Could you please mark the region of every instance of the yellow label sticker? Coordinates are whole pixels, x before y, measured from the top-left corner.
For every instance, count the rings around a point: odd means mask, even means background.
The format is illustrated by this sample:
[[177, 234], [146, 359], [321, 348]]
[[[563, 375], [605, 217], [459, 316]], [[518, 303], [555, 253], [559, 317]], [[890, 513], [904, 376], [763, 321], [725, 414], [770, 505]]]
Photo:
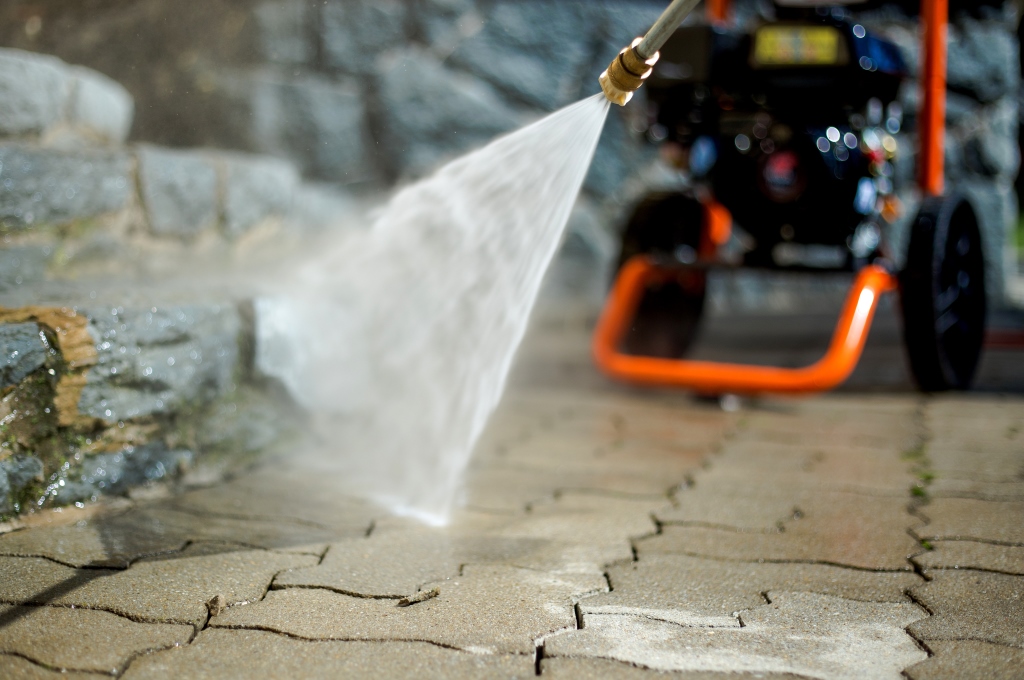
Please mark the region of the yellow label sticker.
[[840, 33], [834, 29], [826, 26], [766, 26], [758, 30], [755, 37], [754, 64], [762, 66], [815, 65], [833, 65], [842, 63], [840, 47]]

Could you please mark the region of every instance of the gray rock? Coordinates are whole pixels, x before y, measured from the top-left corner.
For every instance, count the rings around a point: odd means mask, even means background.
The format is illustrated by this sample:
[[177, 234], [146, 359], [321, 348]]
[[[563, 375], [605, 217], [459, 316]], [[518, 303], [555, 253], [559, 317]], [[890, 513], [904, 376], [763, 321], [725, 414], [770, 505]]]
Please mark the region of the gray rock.
[[100, 73], [84, 68], [76, 67], [71, 70], [73, 85], [70, 109], [70, 123], [90, 136], [94, 136], [105, 142], [122, 143], [127, 139], [131, 127], [134, 114], [134, 102], [132, 97], [122, 85]]
[[517, 127], [524, 120], [502, 100], [492, 86], [478, 79], [457, 72], [443, 66], [435, 56], [416, 48], [409, 48], [387, 58], [382, 62], [379, 79], [383, 131], [381, 142], [389, 158], [397, 160], [400, 171], [416, 174], [425, 172], [447, 156], [488, 141], [496, 135]]
[[69, 95], [69, 80], [65, 64], [53, 57], [12, 49], [0, 49], [0, 135], [40, 134], [62, 119]]
[[22, 454], [17, 454], [0, 462], [0, 468], [6, 476], [12, 492], [16, 493], [34, 481], [39, 482], [43, 480], [44, 467], [42, 461], [34, 456]]
[[223, 224], [228, 236], [237, 237], [259, 222], [271, 216], [285, 216], [292, 206], [300, 179], [296, 168], [286, 161], [274, 158], [235, 154], [224, 157]]
[[49, 356], [50, 348], [39, 326], [34, 323], [0, 323], [0, 389], [17, 384], [31, 373], [44, 366]]
[[293, 77], [263, 76], [255, 80], [251, 94], [253, 115], [252, 142], [256, 150], [290, 158], [300, 166], [304, 173], [320, 179], [346, 183], [373, 177], [376, 171], [368, 162], [369, 137], [366, 126], [364, 101], [360, 91], [354, 85], [314, 76]]
[[7, 475], [2, 465], [0, 465], [0, 515], [8, 513], [12, 510], [11, 489]]
[[217, 174], [213, 163], [207, 158], [195, 152], [172, 150], [142, 145], [137, 151], [139, 166], [139, 183], [148, 221], [152, 231], [160, 235], [191, 236], [214, 225], [217, 218]]
[[986, 176], [1011, 178], [1016, 176], [1020, 161], [1020, 156], [1017, 140], [1018, 114], [1015, 100], [1005, 99], [986, 111], [981, 118], [981, 124], [971, 139], [966, 142], [966, 153], [969, 167], [975, 172]]
[[401, 0], [331, 0], [322, 7], [322, 46], [324, 62], [329, 66], [350, 74], [371, 74], [382, 51], [406, 43], [406, 6]]
[[467, 18], [476, 7], [473, 0], [421, 0], [410, 6], [417, 35], [433, 47], [450, 50], [461, 38], [461, 34], [466, 27], [460, 25], [460, 20]]
[[25, 285], [30, 285], [40, 282], [45, 276], [48, 261], [53, 250], [53, 246], [33, 245], [25, 246], [8, 246], [0, 252], [0, 292], [13, 289]]
[[1007, 264], [1004, 254], [1013, 251], [1006, 248], [1007, 240], [1017, 216], [1017, 200], [1015, 192], [1009, 182], [995, 183], [973, 178], [966, 178], [949, 187], [958, 190], [968, 197], [977, 214], [985, 257], [987, 296], [991, 307], [1003, 306], [1006, 294]]
[[210, 304], [146, 309], [94, 309], [85, 311], [90, 320], [89, 329], [96, 341], [98, 362], [90, 371], [79, 402], [79, 412], [109, 422], [131, 418], [176, 412], [188, 406], [205, 403], [233, 389], [233, 379], [239, 361], [239, 340], [242, 326], [239, 313], [234, 306]]
[[133, 194], [130, 158], [123, 152], [94, 150], [61, 151], [50, 149], [37, 149], [10, 144], [0, 146], [0, 230], [20, 230], [46, 224], [59, 224], [92, 217], [125, 208]]
[[263, 57], [270, 62], [288, 64], [309, 64], [315, 57], [315, 48], [310, 27], [310, 18], [311, 12], [308, 4], [302, 0], [286, 0], [284, 1], [266, 2], [256, 7], [255, 11]]
[[43, 469], [42, 461], [30, 455], [18, 454], [0, 461], [0, 514], [8, 513], [16, 509], [15, 498], [31, 481], [42, 481]]
[[947, 84], [950, 89], [967, 91], [983, 102], [990, 102], [1008, 94], [1015, 94], [1020, 82], [1019, 46], [1011, 25], [1003, 22], [986, 22], [963, 17], [950, 26]]
[[[461, 43], [451, 56], [452, 62], [484, 78], [503, 91], [526, 103], [548, 110], [553, 110], [579, 97], [582, 75], [591, 58], [590, 43], [601, 18], [599, 10], [584, 3], [569, 3], [547, 0], [525, 3], [508, 0], [498, 0], [487, 13], [485, 28]], [[599, 71], [593, 74], [595, 84]]]
[[[160, 480], [176, 474], [191, 465], [194, 457], [191, 451], [182, 449], [176, 450], [169, 449], [163, 442], [154, 442], [141, 446], [130, 446], [119, 452], [96, 455], [86, 459], [78, 472], [80, 478], [70, 480], [73, 484], [66, 484], [57, 494], [61, 501], [73, 502], [87, 499], [100, 494], [123, 494], [130, 488]], [[68, 497], [75, 495], [75, 499], [65, 498], [65, 493]]]

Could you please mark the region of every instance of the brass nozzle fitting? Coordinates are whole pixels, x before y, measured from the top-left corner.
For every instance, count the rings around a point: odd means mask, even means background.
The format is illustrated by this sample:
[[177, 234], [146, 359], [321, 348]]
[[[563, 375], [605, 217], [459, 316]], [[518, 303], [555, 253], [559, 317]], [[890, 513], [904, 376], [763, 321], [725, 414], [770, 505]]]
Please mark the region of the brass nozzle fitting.
[[638, 37], [627, 47], [622, 50], [599, 77], [599, 82], [604, 93], [609, 100], [623, 106], [630, 100], [634, 91], [638, 89], [652, 72], [652, 68], [659, 58], [659, 53], [655, 52], [651, 57], [645, 59], [637, 52], [636, 48], [643, 39]]

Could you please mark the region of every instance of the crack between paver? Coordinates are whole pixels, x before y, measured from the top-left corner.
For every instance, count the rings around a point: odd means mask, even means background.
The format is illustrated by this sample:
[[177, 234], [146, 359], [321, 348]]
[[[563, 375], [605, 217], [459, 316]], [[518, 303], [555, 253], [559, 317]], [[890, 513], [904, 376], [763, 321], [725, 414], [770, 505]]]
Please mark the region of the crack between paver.
[[[57, 666], [51, 665], [28, 656], [22, 653], [13, 650], [0, 652], [0, 656], [5, 656], [16, 657], [25, 660], [33, 665], [52, 672], [60, 673], [71, 672], [111, 677], [110, 673], [106, 671], [99, 671], [91, 669], [87, 669]], [[124, 673], [124, 668], [118, 670], [115, 676]], [[155, 652], [161, 650], [151, 650]]]
[[743, 559], [729, 558], [709, 555], [696, 552], [681, 551], [669, 553], [644, 553], [649, 556], [658, 555], [666, 556], [679, 555], [704, 559], [712, 561], [754, 564], [803, 564], [828, 566], [869, 573], [911, 573], [915, 571], [912, 564], [909, 568], [897, 569], [863, 567], [823, 560], [779, 559], [768, 559], [764, 558], [750, 559]]
[[773, 529], [763, 528], [758, 529], [737, 527], [736, 526], [707, 522], [684, 520], [659, 520], [660, 524], [664, 526], [676, 526], [690, 528], [703, 528], [715, 530], [726, 531], [733, 533], [761, 535], [759, 534], [770, 535], [786, 533], [783, 529], [777, 527]]
[[1024, 543], [1013, 541], [1005, 541], [997, 539], [980, 538], [968, 536], [956, 535], [950, 535], [920, 536], [911, 529], [912, 534], [918, 541], [939, 542], [970, 542], [996, 546], [1005, 547], [1024, 547]]
[[367, 594], [343, 589], [326, 585], [296, 584], [282, 584], [272, 583], [269, 590], [277, 591], [281, 591], [293, 589], [322, 590], [360, 599], [381, 600], [399, 600], [407, 596], [407, 594]]

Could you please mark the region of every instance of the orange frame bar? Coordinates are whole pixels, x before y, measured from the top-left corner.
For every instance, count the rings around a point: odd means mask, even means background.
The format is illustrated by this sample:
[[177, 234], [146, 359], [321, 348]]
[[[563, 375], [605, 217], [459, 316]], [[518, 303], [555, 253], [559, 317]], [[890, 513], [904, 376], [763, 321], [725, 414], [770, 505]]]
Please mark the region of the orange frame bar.
[[644, 385], [682, 387], [701, 392], [750, 394], [767, 393], [806, 393], [826, 391], [840, 385], [852, 373], [861, 355], [880, 296], [896, 288], [897, 278], [878, 265], [869, 265], [859, 272], [848, 295], [828, 350], [820, 360], [810, 366], [794, 369], [628, 355], [619, 351], [619, 345], [634, 316], [637, 306], [651, 281], [674, 275], [674, 270], [660, 267], [645, 255], [630, 258], [619, 273], [594, 332], [592, 349], [596, 365], [610, 377]]
[[944, 149], [947, 61], [948, 0], [921, 0], [921, 16], [923, 23], [923, 67], [921, 75], [922, 105], [919, 115], [920, 151], [919, 184], [925, 195], [938, 196], [944, 192]]
[[727, 24], [730, 17], [730, 0], [706, 0], [705, 7], [706, 18], [712, 23], [719, 24]]

